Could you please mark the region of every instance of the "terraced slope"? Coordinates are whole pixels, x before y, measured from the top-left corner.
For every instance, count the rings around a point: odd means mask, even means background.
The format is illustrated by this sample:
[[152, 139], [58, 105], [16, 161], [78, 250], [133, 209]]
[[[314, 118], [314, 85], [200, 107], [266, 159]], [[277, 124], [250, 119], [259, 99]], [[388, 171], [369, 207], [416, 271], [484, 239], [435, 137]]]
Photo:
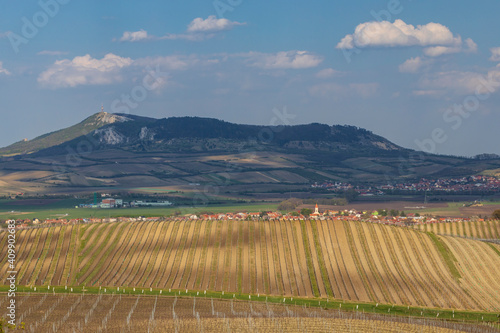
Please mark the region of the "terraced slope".
[[[494, 311], [500, 311], [500, 246], [479, 241], [384, 225], [342, 221], [195, 221], [140, 222], [82, 225], [24, 230], [17, 233], [19, 282], [28, 285], [71, 285], [156, 288], [168, 289], [211, 290], [224, 292], [342, 299], [356, 301], [428, 307]], [[6, 232], [0, 234], [1, 253], [5, 253]], [[2, 256], [0, 267], [7, 267], [6, 256]], [[4, 269], [1, 276], [4, 286], [7, 276]]]

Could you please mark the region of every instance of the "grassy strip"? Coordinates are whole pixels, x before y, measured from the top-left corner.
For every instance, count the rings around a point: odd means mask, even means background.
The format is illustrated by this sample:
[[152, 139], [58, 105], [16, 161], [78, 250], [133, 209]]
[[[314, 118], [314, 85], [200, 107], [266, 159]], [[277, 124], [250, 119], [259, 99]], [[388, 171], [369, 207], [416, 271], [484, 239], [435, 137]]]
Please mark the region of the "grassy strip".
[[439, 253], [440, 253], [444, 260], [452, 275], [457, 281], [462, 278], [462, 276], [454, 264], [458, 262], [453, 254], [446, 244], [439, 239], [434, 233], [428, 232], [430, 238], [437, 248]]
[[310, 251], [309, 242], [307, 237], [307, 233], [306, 229], [305, 222], [304, 220], [300, 220], [301, 228], [302, 232], [302, 236], [304, 244], [306, 258], [308, 270], [314, 296], [317, 297], [320, 295], [318, 285], [317, 283], [312, 260], [312, 256]]
[[487, 242], [486, 243], [489, 247], [493, 249], [493, 251], [495, 251], [500, 257], [500, 250], [492, 244]]
[[327, 295], [331, 297], [334, 297], [331, 287], [333, 281], [329, 280], [328, 274], [322, 251], [317, 228], [317, 221], [311, 221], [311, 225], [313, 236], [314, 243], [317, 255], [318, 262], [319, 264], [322, 277]]
[[[451, 321], [472, 323], [477, 324], [482, 322], [487, 323], [498, 323], [497, 312], [466, 311], [423, 307], [414, 307], [400, 306], [388, 304], [381, 304], [360, 302], [344, 301], [316, 298], [306, 298], [270, 296], [250, 294], [225, 293], [209, 291], [206, 292], [194, 290], [172, 290], [141, 288], [124, 288], [110, 287], [68, 287], [60, 286], [47, 288], [37, 286], [35, 291], [34, 287], [24, 286], [17, 286], [17, 293], [39, 293], [43, 294], [50, 292], [57, 294], [83, 294], [90, 295], [105, 294], [114, 295], [112, 294], [174, 297], [187, 297], [227, 299], [232, 299], [246, 301], [267, 302], [288, 305], [293, 305], [311, 307], [320, 307], [327, 310], [355, 311], [369, 313], [386, 314], [409, 317], [436, 319], [438, 313], [440, 319]], [[9, 286], [0, 286], [0, 293], [5, 293], [9, 291]]]

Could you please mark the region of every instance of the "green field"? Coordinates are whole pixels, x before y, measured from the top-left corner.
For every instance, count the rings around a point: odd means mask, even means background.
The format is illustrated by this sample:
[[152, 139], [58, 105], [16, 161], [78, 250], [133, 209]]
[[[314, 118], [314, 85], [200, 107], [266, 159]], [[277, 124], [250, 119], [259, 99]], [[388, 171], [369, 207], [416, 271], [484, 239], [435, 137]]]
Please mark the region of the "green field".
[[239, 212], [246, 211], [250, 212], [273, 211], [277, 209], [277, 204], [270, 203], [246, 204], [235, 204], [215, 205], [192, 207], [181, 206], [177, 207], [160, 208], [156, 207], [152, 208], [145, 207], [137, 208], [95, 209], [87, 208], [74, 208], [82, 200], [68, 199], [55, 202], [45, 205], [13, 205], [9, 204], [9, 200], [0, 200], [0, 219], [31, 219], [36, 218], [40, 219], [55, 218], [63, 218], [67, 219], [82, 218], [131, 217], [136, 217], [143, 216], [147, 217], [154, 216], [169, 216], [179, 211], [181, 215], [190, 214], [196, 214], [210, 212], [216, 213], [231, 212]]

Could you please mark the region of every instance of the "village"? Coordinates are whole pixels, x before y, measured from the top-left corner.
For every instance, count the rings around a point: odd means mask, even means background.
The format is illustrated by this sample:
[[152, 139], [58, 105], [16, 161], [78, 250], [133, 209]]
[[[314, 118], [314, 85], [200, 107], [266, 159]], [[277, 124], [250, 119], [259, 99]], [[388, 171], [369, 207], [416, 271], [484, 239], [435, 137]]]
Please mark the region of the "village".
[[484, 221], [484, 218], [450, 217], [443, 217], [423, 216], [417, 213], [408, 213], [391, 210], [360, 211], [352, 209], [338, 210], [321, 209], [317, 204], [313, 210], [305, 208], [300, 210], [283, 213], [278, 211], [256, 212], [241, 212], [190, 214], [166, 216], [148, 217], [119, 217], [97, 218], [85, 218], [71, 219], [61, 218], [40, 220], [38, 219], [16, 219], [16, 229], [49, 226], [75, 224], [98, 223], [129, 222], [156, 222], [168, 220], [186, 221], [189, 220], [219, 220], [223, 221], [232, 220], [238, 221], [253, 220], [278, 220], [287, 221], [304, 220], [308, 219], [313, 220], [339, 220], [357, 222], [361, 221], [388, 225], [405, 226], [413, 226], [425, 224], [478, 221]]
[[423, 178], [417, 182], [411, 183], [406, 183], [390, 184], [375, 186], [364, 186], [360, 185], [356, 186], [348, 183], [336, 182], [325, 182], [320, 184], [316, 183], [310, 186], [316, 189], [325, 189], [334, 192], [340, 192], [352, 189], [359, 193], [361, 196], [384, 195], [396, 192], [413, 193], [423, 193], [425, 192], [455, 194], [472, 193], [487, 193], [498, 192], [500, 189], [500, 180], [495, 177], [479, 175], [457, 178], [443, 178], [431, 180]]

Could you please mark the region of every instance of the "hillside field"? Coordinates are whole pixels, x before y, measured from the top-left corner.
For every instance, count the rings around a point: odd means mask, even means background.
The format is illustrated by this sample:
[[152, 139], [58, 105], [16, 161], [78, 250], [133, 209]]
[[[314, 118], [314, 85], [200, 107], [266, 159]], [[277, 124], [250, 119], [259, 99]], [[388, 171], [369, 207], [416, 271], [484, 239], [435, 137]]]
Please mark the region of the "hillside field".
[[[415, 230], [361, 222], [330, 221], [221, 221], [198, 220], [194, 221], [134, 222], [98, 224], [85, 224], [23, 230], [17, 232], [17, 283], [21, 286], [72, 286], [169, 289], [202, 291], [206, 290], [229, 293], [331, 299], [436, 308], [490, 311], [500, 312], [500, 246], [467, 239], [442, 236]], [[0, 236], [2, 284], [6, 284], [7, 261], [6, 232], [1, 232]]]

